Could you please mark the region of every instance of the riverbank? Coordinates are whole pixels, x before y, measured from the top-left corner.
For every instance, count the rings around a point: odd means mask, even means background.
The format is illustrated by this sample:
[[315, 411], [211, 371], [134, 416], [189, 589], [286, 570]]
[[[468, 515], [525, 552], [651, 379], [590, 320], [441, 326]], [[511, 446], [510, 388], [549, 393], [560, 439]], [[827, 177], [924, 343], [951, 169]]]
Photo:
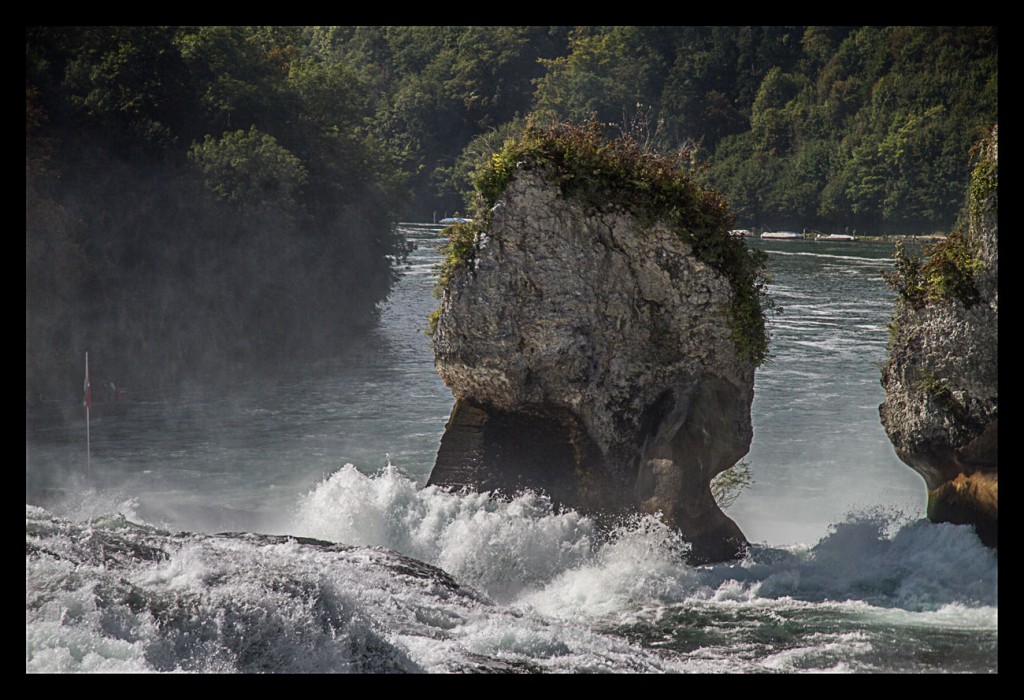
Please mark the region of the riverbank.
[[924, 243], [935, 243], [945, 240], [947, 234], [924, 234], [920, 235], [902, 234], [894, 234], [890, 235], [879, 235], [875, 236], [867, 235], [857, 235], [858, 240], [869, 242], [887, 242], [908, 241]]

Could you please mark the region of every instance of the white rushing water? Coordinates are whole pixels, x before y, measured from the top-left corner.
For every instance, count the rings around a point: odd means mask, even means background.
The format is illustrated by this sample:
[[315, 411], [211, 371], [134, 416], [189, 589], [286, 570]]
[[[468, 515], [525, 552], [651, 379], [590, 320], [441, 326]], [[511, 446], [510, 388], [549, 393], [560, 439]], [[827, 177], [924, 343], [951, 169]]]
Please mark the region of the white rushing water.
[[384, 309], [374, 342], [332, 362], [288, 370], [245, 386], [198, 387], [184, 403], [138, 392], [129, 417], [93, 425], [92, 469], [84, 473], [79, 426], [49, 426], [29, 431], [26, 454], [26, 670], [30, 672], [566, 672], [570, 673], [987, 672], [998, 671], [998, 558], [967, 528], [924, 521], [924, 483], [896, 459], [878, 422], [878, 366], [884, 355], [890, 298], [880, 279], [890, 251], [876, 244], [769, 243], [774, 293], [786, 311], [774, 321], [774, 360], [758, 371], [749, 462], [753, 482], [727, 511], [756, 545], [743, 561], [698, 568], [683, 563], [684, 542], [653, 518], [636, 518], [607, 533], [580, 513], [554, 511], [543, 495], [525, 493], [508, 502], [424, 487], [452, 399], [437, 377], [422, 328], [432, 306], [434, 241], [421, 238], [402, 279]]

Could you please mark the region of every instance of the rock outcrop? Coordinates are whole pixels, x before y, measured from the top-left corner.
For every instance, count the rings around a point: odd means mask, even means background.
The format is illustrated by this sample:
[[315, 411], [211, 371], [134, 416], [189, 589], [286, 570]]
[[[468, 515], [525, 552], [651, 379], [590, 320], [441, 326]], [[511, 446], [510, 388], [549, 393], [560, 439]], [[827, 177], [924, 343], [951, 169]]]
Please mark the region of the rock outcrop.
[[556, 503], [596, 514], [658, 513], [692, 543], [691, 558], [697, 561], [725, 560], [742, 554], [747, 543], [740, 529], [717, 507], [708, 485], [714, 476], [733, 465], [748, 451], [752, 435], [750, 415], [755, 363], [738, 350], [730, 320], [731, 286], [726, 276], [695, 256], [692, 247], [662, 223], [643, 222], [621, 210], [596, 209], [564, 195], [541, 168], [519, 168], [497, 201], [489, 223], [473, 240], [472, 262], [448, 281], [433, 338], [438, 373], [457, 398], [428, 483], [510, 493], [525, 488], [545, 491]]
[[928, 516], [932, 521], [974, 525], [981, 539], [990, 546], [997, 546], [998, 500], [998, 240], [997, 189], [998, 139], [995, 127], [983, 145], [973, 175], [968, 202], [968, 230], [931, 249], [925, 261], [904, 262], [895, 283], [898, 290], [888, 362], [881, 373], [886, 398], [880, 407], [880, 418], [899, 458], [923, 476], [929, 491]]

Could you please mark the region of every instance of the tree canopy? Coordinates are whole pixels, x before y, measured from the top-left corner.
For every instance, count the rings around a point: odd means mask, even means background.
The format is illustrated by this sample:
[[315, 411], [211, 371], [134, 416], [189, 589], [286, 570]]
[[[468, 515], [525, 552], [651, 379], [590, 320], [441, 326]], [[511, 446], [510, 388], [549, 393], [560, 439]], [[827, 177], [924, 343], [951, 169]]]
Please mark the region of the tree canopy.
[[508, 140], [522, 136], [527, 123], [598, 123], [611, 136], [627, 131], [653, 151], [688, 154], [702, 186], [721, 192], [740, 227], [848, 229], [871, 233], [947, 232], [956, 227], [968, 181], [970, 148], [998, 117], [998, 35], [995, 27], [857, 27], [427, 26], [349, 27], [156, 26], [152, 27], [30, 27], [26, 29], [26, 257], [28, 394], [46, 393], [56, 368], [77, 362], [81, 349], [96, 348], [95, 361], [112, 372], [175, 376], [201, 364], [243, 364], [257, 357], [336, 348], [356, 328], [372, 321], [375, 304], [387, 295], [402, 246], [392, 230], [395, 220], [429, 220], [471, 206], [474, 178]]
[[355, 69], [317, 51], [305, 29], [275, 27], [37, 27], [26, 30], [26, 148], [27, 396], [61, 394], [54, 383], [91, 348], [95, 369], [123, 380], [172, 381], [198, 369], [228, 368], [290, 354], [330, 350], [345, 342], [354, 327], [367, 325], [393, 279], [393, 260], [402, 250], [392, 226], [408, 196], [399, 158], [366, 123], [372, 115], [368, 88]]

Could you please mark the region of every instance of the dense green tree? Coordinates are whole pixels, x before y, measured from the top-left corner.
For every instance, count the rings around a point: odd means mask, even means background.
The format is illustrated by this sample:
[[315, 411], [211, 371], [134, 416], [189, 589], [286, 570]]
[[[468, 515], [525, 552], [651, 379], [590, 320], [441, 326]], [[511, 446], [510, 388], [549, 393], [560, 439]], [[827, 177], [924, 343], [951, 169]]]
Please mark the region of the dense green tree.
[[414, 199], [405, 213], [410, 217], [429, 216], [432, 211], [454, 210], [463, 206], [459, 192], [453, 186], [451, 171], [462, 149], [475, 137], [531, 111], [534, 82], [545, 73], [541, 59], [557, 56], [566, 46], [566, 29], [543, 27], [398, 27], [318, 28], [312, 32], [319, 50], [353, 64], [373, 96], [371, 130], [395, 152], [402, 154], [404, 168], [410, 175]]
[[578, 28], [570, 35], [569, 54], [542, 62], [548, 70], [537, 83], [535, 112], [552, 120], [565, 119], [580, 122], [592, 119], [605, 123], [621, 122], [624, 116], [632, 113], [635, 105], [651, 105], [660, 92], [665, 73], [661, 55], [657, 50], [657, 29], [633, 27], [612, 27], [608, 28]]
[[403, 177], [396, 157], [364, 121], [373, 114], [366, 86], [354, 67], [307, 44], [303, 30], [284, 27], [43, 27], [26, 29], [27, 151], [27, 396], [60, 395], [69, 385], [60, 362], [78, 363], [87, 348], [97, 369], [138, 385], [180, 380], [187, 372], [240, 367], [287, 352], [329, 351], [350, 336], [352, 328], [369, 322], [393, 280], [392, 258], [402, 252], [392, 228], [403, 198]]
[[254, 126], [247, 132], [242, 130], [226, 133], [218, 139], [208, 135], [202, 144], [194, 144], [189, 154], [203, 174], [205, 185], [219, 198], [230, 202], [249, 215], [265, 216], [275, 210], [288, 214], [297, 206], [297, 194], [307, 179], [307, 173], [300, 160], [277, 142], [273, 137], [261, 132]]
[[759, 197], [767, 205], [756, 207], [761, 217], [801, 221], [806, 226], [843, 226], [876, 232], [924, 232], [949, 230], [960, 206], [958, 194], [966, 184], [966, 157], [972, 143], [996, 114], [996, 42], [992, 28], [901, 27], [865, 28], [853, 30], [811, 27], [803, 32], [801, 60], [793, 64], [793, 73], [776, 66], [765, 74], [750, 110], [750, 137], [735, 134], [725, 138], [712, 159], [711, 180], [731, 196], [739, 212], [756, 209], [740, 200], [751, 197], [748, 177], [744, 181], [735, 161], [779, 159], [781, 177], [773, 178]]

